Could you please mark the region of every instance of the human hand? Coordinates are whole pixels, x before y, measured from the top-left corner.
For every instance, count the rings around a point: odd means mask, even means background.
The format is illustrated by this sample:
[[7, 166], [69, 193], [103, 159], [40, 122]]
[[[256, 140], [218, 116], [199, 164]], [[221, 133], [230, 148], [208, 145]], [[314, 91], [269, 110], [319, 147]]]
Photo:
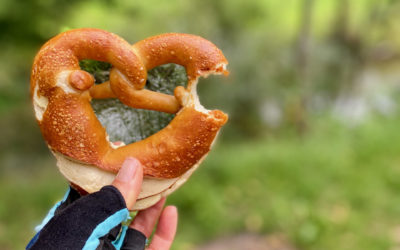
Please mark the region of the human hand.
[[[129, 227], [138, 231], [144, 234], [146, 238], [150, 237], [157, 222], [158, 224], [151, 243], [148, 248], [150, 250], [160, 250], [169, 249], [172, 244], [175, 235], [177, 224], [177, 209], [173, 206], [168, 206], [163, 209], [165, 202], [165, 197], [153, 206], [141, 211], [139, 211]], [[125, 200], [128, 210], [133, 207], [140, 192], [143, 176], [143, 169], [141, 163], [134, 158], [127, 158], [125, 161], [117, 176], [112, 184], [114, 186], [120, 191]]]
[[137, 250], [145, 248], [146, 239], [151, 236], [154, 226], [158, 222], [153, 239], [148, 249], [155, 250], [168, 250], [173, 242], [177, 224], [177, 209], [173, 206], [168, 206], [163, 210], [165, 199], [161, 200], [150, 208], [138, 212], [128, 229], [120, 224], [129, 218], [129, 210], [133, 207], [140, 192], [143, 176], [143, 169], [141, 163], [133, 158], [128, 158], [124, 163], [112, 184], [104, 187], [98, 192], [82, 196], [77, 190], [70, 188], [63, 200], [55, 205], [49, 212], [42, 224], [37, 227], [37, 233], [29, 243], [27, 249], [32, 250], [41, 249], [108, 249]]

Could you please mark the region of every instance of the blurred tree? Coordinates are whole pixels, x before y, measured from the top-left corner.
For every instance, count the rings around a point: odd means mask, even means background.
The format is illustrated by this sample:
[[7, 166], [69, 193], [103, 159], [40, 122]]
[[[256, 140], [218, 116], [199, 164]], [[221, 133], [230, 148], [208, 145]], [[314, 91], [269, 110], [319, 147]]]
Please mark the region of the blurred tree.
[[[0, 114], [17, 113], [21, 116], [31, 115], [28, 102], [28, 86], [31, 61], [35, 53], [43, 42], [66, 28], [97, 27], [117, 33], [132, 43], [148, 36], [164, 32], [181, 32], [198, 34], [216, 43], [224, 52], [230, 63], [228, 67], [231, 72], [230, 78], [210, 77], [199, 84], [201, 98], [205, 106], [222, 108], [230, 114], [230, 121], [223, 135], [234, 140], [241, 138], [256, 138], [267, 131], [274, 132], [278, 129], [288, 126], [304, 131], [315, 111], [328, 112], [342, 92], [357, 91], [356, 82], [365, 67], [372, 64], [382, 65], [390, 61], [395, 63], [399, 61], [400, 36], [398, 31], [400, 2], [390, 0], [375, 1], [371, 0], [352, 1], [344, 0], [337, 1], [333, 0], [324, 1], [302, 0], [274, 1], [251, 0], [191, 1], [175, 0], [164, 2], [153, 0], [139, 2], [130, 0], [100, 1], [89, 0], [85, 1], [40, 1], [17, 1], [5, 0], [0, 3], [0, 43], [3, 47], [0, 56]], [[268, 127], [263, 109], [269, 103], [274, 106], [280, 120], [272, 128]], [[14, 112], [22, 105], [27, 108], [25, 112]], [[35, 133], [27, 132], [26, 138], [30, 138]], [[230, 84], [214, 84], [218, 82], [225, 82]]]
[[311, 93], [311, 82], [309, 69], [311, 33], [312, 23], [313, 8], [314, 0], [303, 0], [302, 4], [300, 25], [297, 44], [296, 49], [296, 64], [297, 76], [299, 85], [298, 87], [299, 91], [298, 95], [293, 103], [293, 106], [288, 114], [289, 116], [289, 120], [293, 122], [299, 134], [303, 134], [307, 127], [307, 113], [306, 106], [309, 100]]

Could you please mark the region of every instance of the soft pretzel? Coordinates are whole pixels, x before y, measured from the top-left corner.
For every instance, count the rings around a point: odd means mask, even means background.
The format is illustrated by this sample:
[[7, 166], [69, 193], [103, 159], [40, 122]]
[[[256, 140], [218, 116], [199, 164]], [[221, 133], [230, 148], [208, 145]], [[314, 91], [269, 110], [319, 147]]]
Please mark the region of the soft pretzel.
[[[197, 77], [212, 74], [227, 73], [226, 69], [227, 61], [220, 50], [210, 42], [198, 36], [171, 33], [148, 38], [137, 43], [132, 46], [114, 34], [96, 29], [78, 29], [62, 33], [48, 41], [40, 50], [34, 60], [31, 77], [31, 93], [36, 117], [46, 142], [57, 159], [57, 164], [61, 171], [73, 185], [88, 192], [92, 192], [110, 183], [126, 158], [130, 156], [135, 157], [144, 165], [145, 178], [141, 194], [136, 209], [140, 209], [151, 205], [178, 187], [188, 178], [208, 152], [219, 130], [227, 122], [227, 115], [218, 110], [208, 111], [201, 106], [196, 93]], [[116, 146], [108, 140], [107, 134], [95, 115], [90, 103], [92, 98], [118, 98], [125, 104], [134, 108], [148, 109], [177, 114], [168, 126], [146, 139], [127, 145]], [[188, 88], [177, 87], [173, 96], [144, 89], [148, 70], [164, 63], [175, 63], [185, 66], [188, 78]], [[94, 86], [94, 77], [79, 68], [79, 61], [83, 59], [91, 59], [110, 62], [114, 67], [110, 73], [110, 81]]]

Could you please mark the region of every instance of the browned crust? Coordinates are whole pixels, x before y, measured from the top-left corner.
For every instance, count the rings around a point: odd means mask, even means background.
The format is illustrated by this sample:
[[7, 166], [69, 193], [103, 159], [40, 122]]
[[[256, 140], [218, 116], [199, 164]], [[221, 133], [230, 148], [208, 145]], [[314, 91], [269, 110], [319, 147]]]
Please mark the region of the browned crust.
[[[173, 63], [181, 65], [185, 67], [187, 75], [189, 81], [189, 85], [201, 75], [206, 75], [212, 72], [221, 73], [227, 73], [224, 67], [228, 62], [220, 50], [213, 44], [207, 40], [198, 36], [186, 34], [174, 33], [168, 33], [145, 39], [133, 45], [133, 49], [143, 63], [146, 70], [149, 70], [157, 66], [168, 63]], [[172, 96], [143, 89], [141, 90], [130, 88], [129, 82], [125, 80], [117, 70], [113, 69], [110, 73], [111, 87], [112, 91], [117, 95], [124, 104], [136, 108], [156, 110], [171, 113], [175, 113], [179, 110], [180, 106], [177, 100]], [[122, 93], [130, 93], [125, 95]]]
[[89, 91], [90, 91], [90, 96], [94, 99], [102, 99], [113, 98], [117, 98], [117, 97], [111, 89], [110, 82], [108, 81], [101, 84], [98, 84], [91, 87]]
[[185, 66], [189, 81], [194, 79], [201, 75], [211, 71], [223, 71], [221, 66], [228, 63], [221, 51], [213, 44], [209, 41], [201, 37], [189, 34], [171, 33], [167, 33], [142, 40], [133, 45], [134, 50], [136, 51], [147, 69], [149, 70], [159, 65], [169, 63], [173, 63]]
[[55, 87], [57, 74], [64, 70], [80, 70], [79, 64], [79, 60], [86, 59], [90, 59], [110, 62], [115, 67], [121, 70], [130, 81], [136, 87], [140, 88], [144, 86], [147, 74], [142, 64], [133, 51], [128, 43], [114, 34], [102, 30], [86, 28], [68, 31], [60, 34], [50, 40], [44, 44], [36, 56], [33, 64], [31, 78], [31, 97], [37, 82], [40, 88], [40, 94], [51, 98], [51, 90]]
[[214, 139], [222, 125], [226, 123], [228, 116], [220, 111], [213, 111], [211, 115], [205, 114], [190, 108], [183, 108], [177, 116], [172, 120], [168, 126], [155, 134], [141, 141], [110, 151], [103, 159], [103, 168], [116, 172], [125, 159], [127, 155], [135, 157], [145, 166], [144, 170], [144, 174], [152, 177], [173, 178], [181, 175], [202, 158], [203, 155], [207, 154]]
[[[211, 43], [204, 39], [194, 36], [182, 34], [168, 34], [150, 38], [131, 46], [116, 35], [98, 29], [79, 29], [63, 33], [53, 38], [44, 45], [35, 58], [31, 77], [31, 94], [32, 98], [37, 83], [39, 87], [39, 95], [45, 96], [48, 100], [47, 107], [39, 124], [44, 137], [51, 149], [80, 162], [91, 164], [108, 171], [117, 172], [126, 157], [135, 156], [144, 164], [144, 175], [162, 178], [173, 178], [181, 175], [202, 158], [208, 151], [218, 131], [228, 118], [222, 111], [213, 111], [208, 114], [197, 111], [192, 107], [184, 107], [167, 127], [144, 140], [116, 149], [112, 148], [106, 138], [106, 133], [94, 113], [90, 103], [92, 93], [96, 97], [111, 97], [115, 95], [126, 104], [133, 107], [151, 109], [174, 113], [181, 108], [175, 97], [143, 89], [146, 77], [146, 70], [164, 63], [177, 63], [185, 66], [189, 76], [194, 79], [208, 71], [223, 72], [222, 65], [227, 63], [221, 52]], [[110, 62], [116, 67], [111, 73], [110, 82], [90, 91], [86, 90], [93, 85], [93, 78], [80, 70], [78, 61], [82, 59], [91, 59]], [[56, 85], [56, 76], [65, 69], [73, 72], [68, 79], [70, 85], [78, 91], [68, 93]]]
[[95, 115], [89, 101], [90, 99], [89, 95], [66, 94], [60, 89], [56, 89], [51, 97], [46, 111], [40, 124], [41, 131], [45, 139], [52, 150], [63, 154], [81, 162], [90, 163], [95, 165], [99, 165], [101, 160], [100, 157], [108, 152], [111, 148], [106, 138], [106, 132]]
[[75, 70], [69, 75], [69, 79], [68, 80], [72, 87], [73, 87], [78, 90], [86, 90], [93, 86], [94, 81], [94, 77], [92, 75], [85, 71], [81, 70]]
[[[129, 82], [115, 69], [111, 69], [110, 74], [111, 89], [114, 94], [119, 97], [120, 101], [129, 106], [134, 108], [154, 110], [164, 112], [170, 113], [174, 113], [178, 112], [181, 107], [178, 101], [174, 96], [145, 89], [135, 89], [131, 88]], [[101, 92], [98, 89], [97, 92]]]

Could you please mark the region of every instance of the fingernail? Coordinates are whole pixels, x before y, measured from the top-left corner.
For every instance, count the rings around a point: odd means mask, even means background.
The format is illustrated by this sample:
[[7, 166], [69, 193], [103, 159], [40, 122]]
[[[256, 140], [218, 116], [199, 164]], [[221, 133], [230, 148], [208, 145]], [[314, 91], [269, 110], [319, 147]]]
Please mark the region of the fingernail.
[[176, 206], [171, 205], [169, 206], [171, 210], [171, 212], [173, 212], [177, 214], [178, 212], [178, 210]]
[[138, 160], [134, 158], [127, 158], [124, 162], [116, 177], [116, 179], [120, 181], [120, 182], [124, 182], [126, 183], [132, 180], [140, 164]]

